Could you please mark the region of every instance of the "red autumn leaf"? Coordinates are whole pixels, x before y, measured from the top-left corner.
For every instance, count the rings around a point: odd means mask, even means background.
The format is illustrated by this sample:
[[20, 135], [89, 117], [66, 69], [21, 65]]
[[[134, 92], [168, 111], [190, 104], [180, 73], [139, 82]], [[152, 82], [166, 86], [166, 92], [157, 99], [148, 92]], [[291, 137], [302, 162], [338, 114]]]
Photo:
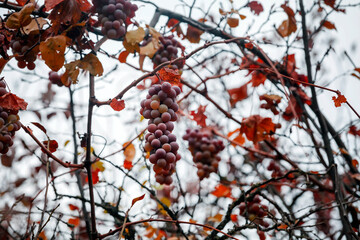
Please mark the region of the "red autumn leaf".
[[358, 130], [356, 126], [352, 125], [353, 126], [350, 126], [348, 133], [353, 135], [356, 136], [360, 136], [360, 129]]
[[80, 218], [71, 218], [68, 220], [68, 224], [73, 225], [75, 226], [73, 227], [75, 227], [79, 226], [80, 222]]
[[236, 103], [245, 99], [248, 97], [247, 90], [247, 84], [244, 84], [244, 85], [238, 88], [230, 89], [229, 88], [228, 92], [230, 96], [230, 103], [232, 107], [234, 107]]
[[180, 78], [181, 76], [178, 70], [176, 68], [175, 70], [165, 67], [158, 71], [159, 75], [162, 80], [170, 82], [172, 84], [178, 85], [180, 82]]
[[266, 240], [266, 237], [264, 232], [259, 230], [257, 230], [257, 234], [259, 235], [260, 240]]
[[76, 206], [72, 204], [69, 204], [69, 206], [70, 210], [74, 211], [75, 210], [79, 210], [79, 207]]
[[336, 31], [336, 28], [334, 24], [329, 21], [325, 20], [327, 21], [322, 21], [322, 26], [326, 28], [332, 30], [330, 29], [335, 29]]
[[124, 100], [118, 100], [115, 98], [113, 98], [110, 104], [111, 107], [116, 111], [120, 111], [124, 109], [125, 107], [125, 105]]
[[252, 80], [251, 78], [252, 86], [255, 87], [256, 87], [262, 84], [264, 84], [265, 80], [266, 80], [266, 76], [262, 73], [258, 71], [254, 71], [252, 74]]
[[238, 18], [234, 18], [228, 17], [227, 20], [228, 25], [232, 28], [234, 28], [238, 26], [239, 24], [239, 20]]
[[[61, 24], [72, 25], [78, 23], [81, 17], [82, 12], [87, 12], [91, 8], [91, 4], [86, 0], [64, 0], [55, 5], [49, 16], [49, 20], [50, 19], [52, 23], [52, 27], [53, 31], [57, 33], [61, 26]], [[47, 6], [51, 6], [54, 4], [51, 4]]]
[[254, 48], [252, 47], [254, 47], [252, 43], [245, 43], [244, 47], [245, 45], [245, 49], [246, 48], [250, 50]]
[[131, 170], [132, 166], [133, 168], [132, 161], [125, 160], [123, 165], [125, 169], [130, 170]]
[[358, 168], [359, 164], [359, 162], [355, 159], [352, 160], [352, 165], [356, 168]]
[[45, 0], [45, 9], [46, 11], [50, 11], [52, 9], [57, 5], [63, 1], [65, 0]]
[[178, 24], [180, 22], [176, 19], [172, 18], [167, 22], [167, 27], [170, 28], [171, 28]]
[[334, 101], [335, 107], [340, 107], [342, 103], [346, 103], [347, 100], [344, 95], [340, 94], [339, 93], [337, 97], [333, 96], [332, 99]]
[[334, 8], [335, 2], [337, 0], [324, 0], [324, 3], [329, 6], [333, 8]]
[[[56, 140], [50, 140], [50, 142], [46, 141], [43, 141], [43, 145], [52, 153], [56, 151], [58, 147], [58, 144]], [[41, 148], [42, 152], [44, 152], [44, 153], [46, 152], [42, 149]]]
[[231, 214], [230, 217], [231, 221], [236, 222], [238, 221], [238, 215], [236, 214]]
[[39, 123], [35, 122], [30, 122], [33, 124], [46, 134], [47, 132], [47, 131], [44, 126]]
[[4, 108], [5, 109], [17, 111], [21, 109], [22, 110], [26, 110], [28, 103], [26, 103], [23, 99], [16, 96], [16, 95], [9, 92], [0, 97], [0, 106]]
[[283, 66], [289, 74], [293, 73], [295, 71], [296, 67], [296, 65], [295, 54], [291, 54], [286, 56], [283, 58], [283, 64], [282, 64]]
[[193, 120], [195, 120], [199, 126], [204, 127], [206, 126], [206, 120], [207, 116], [204, 113], [206, 109], [207, 105], [205, 106], [200, 105], [197, 110], [197, 112], [193, 111], [189, 112], [191, 113], [189, 114], [193, 116]]
[[144, 200], [145, 194], [144, 194], [141, 196], [137, 197], [132, 200], [132, 204], [131, 207], [138, 201], [142, 200], [143, 198]]
[[260, 105], [260, 108], [269, 109], [274, 113], [274, 115], [280, 114], [279, 113], [279, 111], [277, 109], [278, 104], [280, 103], [282, 98], [280, 96], [276, 95], [271, 95], [265, 94], [260, 96], [259, 97], [260, 101], [263, 100], [264, 100], [267, 102]]
[[251, 116], [243, 119], [242, 124], [240, 130], [241, 133], [245, 133], [247, 139], [254, 142], [254, 144], [267, 138], [270, 134], [274, 133], [277, 126], [273, 123], [271, 118], [264, 118], [259, 115], [253, 115]]
[[93, 184], [95, 184], [99, 182], [99, 175], [100, 169], [95, 169], [97, 170], [93, 170], [91, 171], [92, 179]]
[[262, 5], [256, 1], [252, 1], [248, 3], [248, 7], [250, 7], [250, 9], [253, 13], [254, 12], [255, 15], [259, 15], [264, 10]]
[[220, 183], [220, 184], [216, 186], [214, 191], [211, 192], [211, 194], [219, 198], [222, 197], [229, 197], [230, 199], [231, 195], [231, 188]]
[[167, 26], [169, 28], [171, 28], [171, 32], [175, 32], [176, 31], [178, 37], [183, 36], [184, 36], [184, 34], [179, 24], [178, 25], [179, 21], [177, 20], [172, 18], [168, 21]]

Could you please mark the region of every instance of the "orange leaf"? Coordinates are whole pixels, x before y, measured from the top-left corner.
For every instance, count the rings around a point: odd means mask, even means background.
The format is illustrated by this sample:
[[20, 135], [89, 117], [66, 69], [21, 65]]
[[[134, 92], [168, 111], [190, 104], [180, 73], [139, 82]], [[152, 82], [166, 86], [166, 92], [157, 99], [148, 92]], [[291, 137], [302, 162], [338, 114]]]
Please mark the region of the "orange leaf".
[[222, 197], [231, 197], [231, 188], [222, 184], [220, 184], [216, 186], [214, 191], [211, 192], [211, 194], [219, 198]]
[[359, 165], [359, 162], [355, 159], [352, 160], [352, 164], [356, 169]]
[[278, 229], [283, 229], [284, 230], [288, 228], [288, 225], [284, 224], [280, 224], [282, 225], [278, 226]]
[[69, 204], [69, 206], [70, 210], [74, 211], [75, 210], [79, 210], [79, 207], [76, 206], [72, 204]]
[[228, 25], [232, 28], [234, 28], [238, 26], [239, 24], [239, 19], [237, 18], [233, 18], [229, 17], [227, 20]]
[[254, 144], [265, 139], [270, 135], [268, 134], [274, 133], [277, 126], [273, 123], [271, 118], [264, 118], [259, 115], [253, 115], [251, 116], [243, 119], [242, 124], [240, 130], [241, 133], [245, 133], [247, 139], [254, 142]]
[[200, 105], [198, 108], [196, 114], [195, 111], [191, 111], [190, 114], [191, 115], [193, 116], [193, 120], [195, 120], [199, 126], [204, 127], [206, 127], [206, 120], [207, 116], [204, 113], [207, 106], [208, 105], [204, 106]]
[[[58, 147], [58, 144], [56, 140], [50, 140], [50, 142], [46, 141], [43, 141], [43, 145], [52, 153], [56, 151]], [[44, 152], [44, 153], [46, 152], [42, 149], [41, 148], [42, 152]]]
[[282, 38], [289, 36], [289, 35], [297, 30], [296, 20], [295, 18], [295, 14], [292, 9], [284, 4], [281, 5], [281, 6], [284, 10], [288, 16], [288, 19], [283, 21], [281, 25], [279, 26], [277, 30], [281, 37], [284, 37]]
[[54, 71], [58, 71], [64, 64], [65, 58], [64, 54], [66, 47], [66, 37], [62, 35], [61, 35], [53, 37], [47, 38], [45, 42], [41, 42], [40, 44], [40, 48], [39, 48], [42, 55], [42, 57], [45, 61], [46, 65], [52, 70]]
[[230, 214], [232, 215], [230, 217], [231, 221], [236, 222], [238, 221], [238, 215], [234, 214]]
[[266, 76], [262, 73], [258, 71], [254, 71], [252, 74], [252, 80], [251, 78], [252, 86], [255, 87], [256, 87], [262, 84], [264, 84], [265, 80], [266, 80]]
[[16, 95], [9, 92], [0, 97], [0, 106], [4, 108], [5, 109], [12, 110], [16, 111], [21, 109], [22, 110], [26, 110], [28, 104], [21, 98], [17, 97]]
[[158, 71], [159, 75], [162, 80], [170, 82], [171, 84], [175, 84], [176, 85], [180, 83], [180, 80], [181, 76], [178, 70], [176, 68], [175, 70], [165, 67]]
[[45, 234], [45, 231], [42, 231], [38, 236], [38, 238], [36, 239], [41, 240], [47, 240], [47, 238]]
[[218, 213], [214, 216], [210, 217], [207, 219], [208, 221], [217, 222], [221, 222], [223, 215], [219, 213]]
[[256, 1], [252, 1], [248, 3], [248, 6], [252, 12], [254, 12], [255, 15], [259, 15], [263, 10], [263, 6], [259, 3]]
[[35, 5], [32, 3], [28, 3], [18, 12], [16, 12], [10, 15], [7, 20], [6, 22], [6, 26], [9, 28], [14, 29], [19, 29], [19, 28], [27, 26], [32, 20], [31, 16], [30, 15], [34, 10], [35, 9]]
[[74, 226], [75, 227], [79, 226], [80, 222], [80, 218], [71, 218], [68, 220], [68, 224], [70, 224]]
[[339, 93], [337, 97], [333, 96], [332, 99], [334, 101], [335, 105], [335, 107], [340, 107], [342, 103], [346, 103], [347, 100], [344, 95], [340, 94]]
[[200, 37], [203, 33], [203, 31], [190, 25], [188, 25], [186, 36], [186, 37], [189, 41], [191, 43], [199, 43], [201, 39]]
[[230, 96], [230, 103], [232, 107], [234, 107], [236, 103], [245, 99], [248, 97], [247, 90], [247, 84], [244, 84], [244, 85], [238, 88], [230, 89], [229, 88], [228, 92]]
[[322, 26], [326, 28], [332, 30], [330, 29], [335, 29], [336, 31], [336, 28], [334, 24], [329, 21], [322, 21]]
[[144, 200], [145, 194], [144, 194], [141, 196], [137, 197], [132, 200], [132, 204], [131, 207], [138, 201], [142, 200], [143, 198]]
[[[238, 134], [232, 141], [237, 143], [237, 144], [242, 145], [245, 143], [245, 139], [240, 132], [240, 128], [238, 128], [233, 131], [228, 133], [228, 137], [230, 138], [234, 133], [238, 132]], [[231, 143], [235, 148], [236, 144], [232, 143]]]
[[89, 73], [95, 76], [101, 76], [103, 73], [103, 67], [97, 56], [91, 53], [89, 53], [79, 62], [78, 67], [84, 70], [91, 72]]
[[136, 151], [134, 146], [131, 142], [127, 142], [123, 144], [123, 147], [126, 147], [124, 151], [125, 161], [127, 161], [132, 162], [135, 156]]
[[116, 111], [120, 111], [124, 109], [125, 107], [125, 105], [124, 100], [118, 100], [115, 98], [113, 98], [110, 104], [111, 107]]

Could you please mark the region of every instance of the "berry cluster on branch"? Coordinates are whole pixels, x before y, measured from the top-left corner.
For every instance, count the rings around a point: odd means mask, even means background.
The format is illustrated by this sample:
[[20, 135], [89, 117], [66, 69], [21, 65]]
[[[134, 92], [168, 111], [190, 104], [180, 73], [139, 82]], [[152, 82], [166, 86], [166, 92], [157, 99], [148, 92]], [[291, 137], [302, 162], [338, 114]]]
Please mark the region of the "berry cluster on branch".
[[93, 0], [94, 8], [95, 12], [99, 14], [98, 18], [99, 22], [102, 26], [101, 31], [104, 35], [111, 39], [116, 39], [122, 37], [126, 34], [126, 30], [129, 19], [134, 17], [137, 10], [138, 9], [137, 5], [133, 4], [128, 0]]
[[[178, 57], [178, 48], [180, 48], [181, 50], [182, 45], [174, 38], [175, 37], [171, 35], [165, 37], [163, 36], [159, 37], [160, 42], [160, 46], [158, 50], [153, 57], [152, 60], [154, 64], [154, 68], [162, 63], [175, 59]], [[173, 69], [182, 69], [184, 65], [184, 62], [178, 61], [169, 67]]]
[[61, 74], [60, 76], [57, 72], [53, 71], [50, 71], [49, 74], [49, 79], [52, 84], [55, 84], [60, 87], [63, 86], [64, 86], [64, 85], [61, 80]]
[[174, 124], [171, 122], [177, 120], [176, 112], [179, 107], [175, 100], [176, 96], [180, 94], [181, 91], [179, 87], [175, 86], [171, 86], [171, 84], [167, 82], [163, 82], [162, 84], [156, 84], [150, 87], [146, 99], [141, 101], [141, 108], [140, 112], [145, 119], [149, 119], [148, 124], [148, 129], [149, 133], [146, 134], [145, 139], [146, 139], [145, 150], [150, 153], [149, 161], [154, 164], [153, 169], [155, 173], [156, 181], [161, 184], [170, 185], [173, 181], [171, 176], [175, 169], [175, 164], [181, 157], [177, 152], [180, 146], [176, 142], [176, 136], [171, 133], [174, 128]]
[[197, 174], [201, 180], [209, 177], [210, 173], [217, 172], [219, 161], [222, 159], [217, 154], [225, 148], [223, 142], [220, 140], [214, 139], [214, 137], [210, 130], [205, 128], [201, 129], [187, 129], [186, 134], [182, 137], [189, 142], [189, 149], [193, 157], [193, 160], [196, 165], [198, 169]]
[[242, 202], [239, 207], [240, 209], [240, 214], [250, 220], [250, 221], [260, 225], [264, 227], [269, 227], [269, 223], [264, 221], [264, 218], [267, 214], [267, 210], [268, 210], [267, 206], [260, 204], [261, 200], [260, 200], [259, 196], [255, 196], [252, 201], [248, 202]]
[[34, 62], [35, 62], [37, 58], [37, 54], [39, 53], [39, 47], [35, 44], [36, 42], [29, 36], [26, 38], [21, 37], [13, 39], [10, 44], [11, 48], [16, 60], [18, 61], [17, 66], [22, 69], [26, 67], [30, 70], [34, 70], [36, 66]]
[[[13, 141], [12, 139], [14, 136], [16, 131], [18, 131], [21, 127], [19, 120], [18, 111], [11, 110], [5, 109], [2, 107], [0, 107], [0, 153], [2, 154], [6, 154], [11, 146], [13, 145]], [[6, 85], [4, 81], [0, 79], [0, 97], [4, 95], [8, 92], [6, 89]]]

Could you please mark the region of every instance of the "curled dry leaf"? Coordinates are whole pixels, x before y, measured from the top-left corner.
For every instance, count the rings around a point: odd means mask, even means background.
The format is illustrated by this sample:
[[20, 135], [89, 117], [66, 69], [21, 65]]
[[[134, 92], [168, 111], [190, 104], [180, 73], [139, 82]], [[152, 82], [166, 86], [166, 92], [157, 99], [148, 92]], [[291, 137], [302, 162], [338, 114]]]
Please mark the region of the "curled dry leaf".
[[16, 95], [9, 92], [0, 97], [0, 106], [4, 108], [5, 109], [18, 111], [16, 110], [26, 110], [28, 103], [27, 103], [21, 98], [16, 96]]
[[10, 15], [6, 22], [6, 26], [11, 29], [18, 29], [22, 27], [24, 27], [31, 23], [32, 19], [30, 15], [35, 9], [35, 5], [32, 3], [28, 3], [18, 12], [16, 12]]
[[111, 107], [116, 111], [120, 111], [124, 109], [125, 107], [125, 105], [124, 100], [118, 100], [115, 98], [113, 98], [110, 104]]

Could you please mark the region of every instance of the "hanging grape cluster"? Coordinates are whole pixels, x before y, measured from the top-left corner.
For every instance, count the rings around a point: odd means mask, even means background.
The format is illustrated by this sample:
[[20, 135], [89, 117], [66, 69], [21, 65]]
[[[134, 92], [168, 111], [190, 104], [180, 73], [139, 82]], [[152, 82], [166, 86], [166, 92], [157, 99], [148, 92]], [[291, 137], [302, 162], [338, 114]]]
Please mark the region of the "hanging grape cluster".
[[176, 142], [176, 136], [171, 133], [174, 128], [174, 124], [171, 122], [177, 120], [176, 112], [179, 107], [175, 100], [176, 96], [180, 94], [181, 91], [179, 87], [175, 86], [171, 86], [171, 84], [167, 82], [163, 82], [162, 84], [156, 84], [150, 87], [146, 99], [141, 101], [141, 108], [140, 112], [145, 119], [149, 119], [147, 128], [149, 132], [145, 137], [146, 141], [145, 150], [150, 153], [149, 161], [154, 164], [153, 169], [155, 173], [156, 181], [161, 184], [170, 185], [173, 181], [171, 176], [175, 169], [175, 164], [181, 157], [177, 152], [180, 146]]
[[99, 14], [98, 18], [101, 25], [102, 26], [101, 31], [104, 35], [111, 39], [116, 39], [121, 37], [125, 35], [126, 29], [127, 19], [135, 17], [135, 12], [138, 8], [137, 5], [133, 4], [128, 0], [93, 0], [95, 11]]
[[60, 76], [57, 72], [53, 71], [50, 71], [49, 74], [49, 79], [52, 84], [55, 84], [60, 87], [63, 86], [64, 86], [64, 85], [61, 80], [61, 74]]
[[[160, 46], [158, 50], [153, 57], [154, 68], [162, 63], [175, 59], [178, 57], [178, 49], [182, 47], [180, 43], [171, 35], [172, 36], [162, 37], [164, 36], [159, 37], [160, 42]], [[182, 61], [178, 61], [171, 65], [171, 68], [176, 69], [182, 69], [184, 64], [184, 62]]]
[[10, 46], [9, 47], [10, 43], [9, 40], [10, 38], [7, 31], [5, 30], [3, 25], [4, 24], [0, 25], [0, 56], [7, 60], [9, 57], [7, 53], [7, 49], [8, 50]]
[[252, 201], [248, 202], [243, 202], [239, 205], [240, 211], [240, 215], [241, 215], [247, 218], [251, 221], [264, 227], [268, 227], [269, 225], [270, 224], [265, 221], [264, 222], [264, 218], [267, 214], [267, 212], [268, 208], [260, 203], [261, 201], [259, 197], [255, 196]]
[[[6, 154], [11, 146], [13, 145], [13, 141], [12, 139], [15, 134], [15, 132], [19, 130], [21, 126], [19, 120], [19, 116], [17, 115], [18, 111], [9, 110], [5, 109], [2, 107], [0, 107], [0, 153], [2, 154]], [[0, 97], [6, 94], [7, 93], [6, 86], [5, 82], [2, 80], [0, 80]]]
[[27, 37], [18, 37], [12, 40], [10, 44], [11, 48], [16, 60], [18, 61], [17, 66], [22, 69], [26, 67], [30, 70], [34, 70], [36, 66], [34, 62], [37, 58], [37, 54], [39, 53], [39, 47], [40, 46], [36, 45], [36, 41], [30, 36], [25, 36]]
[[207, 129], [195, 129], [187, 129], [186, 134], [182, 137], [189, 142], [189, 149], [193, 157], [193, 161], [194, 161], [198, 169], [197, 174], [201, 180], [209, 177], [210, 173], [217, 172], [218, 168], [218, 164], [221, 159], [217, 154], [225, 148], [223, 142], [219, 140], [213, 138], [213, 134]]

